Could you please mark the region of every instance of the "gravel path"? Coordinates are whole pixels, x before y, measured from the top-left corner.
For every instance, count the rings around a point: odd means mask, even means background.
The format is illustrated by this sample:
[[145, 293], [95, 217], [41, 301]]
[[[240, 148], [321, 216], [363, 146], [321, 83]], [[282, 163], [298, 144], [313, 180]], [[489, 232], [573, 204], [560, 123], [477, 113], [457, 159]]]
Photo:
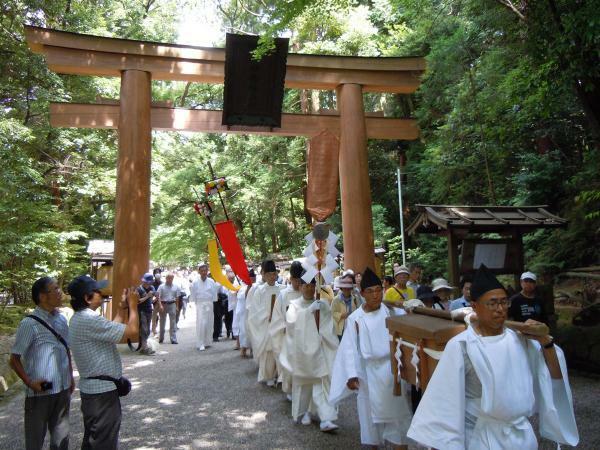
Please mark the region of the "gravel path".
[[[122, 449], [201, 449], [205, 448], [228, 449], [347, 449], [360, 448], [360, 437], [355, 400], [350, 398], [341, 405], [338, 423], [340, 430], [334, 434], [320, 433], [317, 423], [307, 427], [292, 423], [290, 416], [291, 405], [280, 391], [257, 384], [255, 362], [240, 358], [238, 352], [233, 351], [234, 341], [221, 341], [202, 353], [194, 349], [195, 312], [192, 308], [180, 325], [178, 335], [179, 345], [162, 344], [156, 355], [148, 357], [130, 352], [125, 345], [120, 348], [126, 376], [130, 378], [134, 387], [130, 395], [122, 399], [123, 419], [120, 436]], [[576, 412], [582, 440], [579, 449], [600, 449], [600, 433], [596, 425], [597, 404], [600, 399], [600, 381], [572, 375]], [[0, 402], [0, 449], [23, 449], [22, 391], [15, 392]], [[77, 390], [72, 400], [71, 421], [71, 448], [79, 448], [82, 437], [82, 423], [79, 394]], [[540, 448], [556, 448], [545, 442]]]

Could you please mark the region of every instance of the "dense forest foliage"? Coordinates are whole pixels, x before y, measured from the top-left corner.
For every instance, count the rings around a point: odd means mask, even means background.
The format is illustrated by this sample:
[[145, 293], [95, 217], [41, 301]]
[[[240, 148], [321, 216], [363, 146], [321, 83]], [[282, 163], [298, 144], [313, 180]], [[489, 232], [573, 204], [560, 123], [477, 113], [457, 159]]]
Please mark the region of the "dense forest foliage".
[[[553, 272], [600, 262], [600, 6], [597, 0], [490, 1], [464, 0], [280, 1], [108, 0], [54, 1], [6, 0], [0, 7], [0, 147], [4, 175], [0, 188], [0, 290], [19, 301], [26, 299], [31, 280], [45, 272], [65, 279], [87, 270], [86, 247], [88, 239], [111, 239], [114, 213], [117, 133], [105, 130], [56, 129], [49, 126], [48, 105], [51, 101], [92, 102], [99, 98], [119, 98], [119, 79], [79, 77], [50, 73], [43, 58], [30, 52], [23, 36], [23, 23], [76, 32], [133, 39], [176, 42], [182, 17], [191, 10], [214, 9], [223, 23], [223, 31], [290, 36], [292, 52], [368, 56], [425, 56], [429, 66], [416, 95], [365, 95], [366, 109], [394, 117], [417, 117], [423, 134], [417, 142], [369, 141], [369, 152], [376, 244], [388, 247], [390, 260], [399, 258], [399, 216], [395, 178], [398, 153], [406, 153], [408, 162], [405, 192], [405, 224], [413, 218], [415, 203], [516, 205], [541, 204], [570, 221], [566, 230], [536, 232], [526, 237], [526, 263], [533, 270]], [[271, 253], [297, 257], [308, 228], [304, 205], [306, 143], [304, 139], [155, 132], [153, 136], [152, 260], [165, 265], [191, 265], [203, 258], [211, 229], [192, 212], [195, 192], [209, 176], [207, 164], [210, 160], [217, 174], [228, 178], [227, 204], [240, 229], [247, 256], [256, 260]], [[221, 109], [223, 86], [153, 81], [153, 99], [188, 108]], [[446, 267], [445, 239], [416, 236], [408, 240], [409, 259], [422, 261], [430, 275], [444, 274]], [[308, 113], [336, 106], [333, 92], [285, 90], [284, 112]], [[342, 233], [339, 210], [330, 220], [336, 232]], [[224, 45], [224, 32], [214, 44]]]

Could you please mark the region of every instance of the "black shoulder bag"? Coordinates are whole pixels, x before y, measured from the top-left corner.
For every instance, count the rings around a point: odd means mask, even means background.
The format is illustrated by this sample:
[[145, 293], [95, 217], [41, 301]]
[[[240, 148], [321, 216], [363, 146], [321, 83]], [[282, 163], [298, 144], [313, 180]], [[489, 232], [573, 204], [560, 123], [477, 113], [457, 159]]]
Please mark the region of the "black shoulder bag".
[[105, 375], [99, 375], [97, 376], [87, 377], [87, 379], [96, 379], [100, 380], [113, 382], [115, 386], [118, 393], [119, 397], [122, 397], [128, 395], [132, 387], [131, 383], [128, 379], [124, 377], [120, 377], [119, 379]]

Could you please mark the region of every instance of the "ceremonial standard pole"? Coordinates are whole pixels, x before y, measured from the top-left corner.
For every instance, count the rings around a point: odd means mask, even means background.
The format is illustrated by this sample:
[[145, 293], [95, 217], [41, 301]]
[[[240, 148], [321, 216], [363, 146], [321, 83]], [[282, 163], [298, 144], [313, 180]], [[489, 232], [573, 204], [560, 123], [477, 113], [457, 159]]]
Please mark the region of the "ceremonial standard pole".
[[403, 209], [401, 179], [401, 170], [399, 166], [397, 169], [397, 183], [398, 187], [399, 209], [399, 213], [401, 236], [401, 248], [403, 265], [406, 265], [405, 244], [404, 230], [403, 219]]

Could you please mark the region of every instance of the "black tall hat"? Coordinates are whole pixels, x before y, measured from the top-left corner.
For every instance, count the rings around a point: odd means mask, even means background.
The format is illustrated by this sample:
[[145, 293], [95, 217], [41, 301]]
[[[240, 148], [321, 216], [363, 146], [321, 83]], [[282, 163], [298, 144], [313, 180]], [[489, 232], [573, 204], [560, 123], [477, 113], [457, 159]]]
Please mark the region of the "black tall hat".
[[416, 295], [419, 300], [430, 300], [436, 297], [435, 293], [433, 292], [432, 288], [426, 285], [420, 285], [417, 289]]
[[375, 272], [374, 273], [368, 266], [364, 272], [363, 271], [362, 278], [360, 284], [361, 290], [364, 290], [370, 287], [375, 286], [382, 286], [382, 282]]
[[303, 275], [303, 271], [302, 264], [298, 261], [294, 261], [291, 263], [290, 270], [290, 277], [293, 278], [299, 278]]
[[262, 268], [262, 273], [277, 272], [277, 269], [274, 261], [269, 259], [262, 261], [261, 270]]
[[487, 292], [496, 289], [504, 289], [504, 286], [499, 282], [495, 276], [483, 263], [481, 265], [475, 274], [473, 280], [471, 287], [471, 297], [475, 302], [483, 295]]

